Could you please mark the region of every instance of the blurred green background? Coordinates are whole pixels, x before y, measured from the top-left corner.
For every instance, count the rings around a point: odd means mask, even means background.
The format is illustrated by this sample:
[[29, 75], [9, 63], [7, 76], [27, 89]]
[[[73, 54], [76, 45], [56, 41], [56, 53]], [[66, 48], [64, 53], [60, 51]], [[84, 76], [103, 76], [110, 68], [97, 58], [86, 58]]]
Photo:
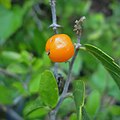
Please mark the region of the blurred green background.
[[[47, 69], [53, 70], [53, 63], [49, 59], [45, 52], [45, 44], [48, 38], [54, 34], [53, 30], [48, 27], [52, 24], [51, 19], [51, 11], [49, 3], [49, 0], [0, 0], [0, 120], [4, 119], [9, 120], [14, 120], [15, 118], [8, 113], [12, 110], [17, 115], [21, 116], [22, 118], [30, 120], [47, 119], [47, 111], [38, 109], [27, 117], [24, 116], [25, 107], [37, 98], [39, 91], [39, 83], [40, 73]], [[84, 28], [83, 33], [81, 39], [81, 44], [89, 43], [94, 45], [100, 48], [105, 52], [114, 58], [116, 62], [120, 65], [120, 29], [120, 0], [56, 0], [57, 19], [59, 23], [62, 27], [58, 29], [59, 33], [63, 33], [67, 34], [72, 38], [73, 42], [76, 42], [76, 36], [73, 30], [74, 22], [82, 16], [86, 16], [86, 20], [84, 24]], [[95, 120], [120, 120], [120, 91], [115, 83], [111, 77], [100, 63], [100, 62], [90, 55], [82, 51], [80, 51], [74, 64], [72, 78], [74, 80], [83, 79], [86, 83], [86, 101], [85, 103], [86, 109], [91, 118]], [[74, 104], [72, 99], [68, 98], [63, 103], [60, 109], [59, 114], [59, 118], [62, 120], [75, 120], [74, 115], [75, 109]], [[59, 63], [59, 72], [65, 79], [68, 71], [68, 63]], [[72, 83], [69, 89], [72, 90]], [[73, 106], [71, 110], [71, 105]]]

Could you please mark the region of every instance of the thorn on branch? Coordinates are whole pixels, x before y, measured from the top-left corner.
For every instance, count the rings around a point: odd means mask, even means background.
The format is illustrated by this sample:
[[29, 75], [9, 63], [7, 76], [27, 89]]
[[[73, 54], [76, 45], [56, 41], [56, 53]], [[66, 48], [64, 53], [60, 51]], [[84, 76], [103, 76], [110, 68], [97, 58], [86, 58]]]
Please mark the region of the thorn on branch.
[[56, 0], [50, 0], [49, 2], [51, 7], [51, 5], [54, 5], [56, 4]]
[[60, 25], [54, 23], [49, 26], [50, 27], [54, 28], [52, 29], [54, 30], [61, 27]]
[[74, 43], [76, 49], [78, 49], [82, 46], [81, 45], [80, 43]]

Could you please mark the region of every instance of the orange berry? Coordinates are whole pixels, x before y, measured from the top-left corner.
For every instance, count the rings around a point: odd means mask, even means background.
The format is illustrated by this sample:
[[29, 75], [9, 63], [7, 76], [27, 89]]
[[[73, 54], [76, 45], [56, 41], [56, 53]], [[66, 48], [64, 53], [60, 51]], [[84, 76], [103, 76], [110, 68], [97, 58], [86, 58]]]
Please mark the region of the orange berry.
[[47, 53], [48, 53], [50, 59], [54, 62], [64, 62], [70, 59], [74, 54], [74, 46], [69, 36], [65, 34], [57, 34], [55, 35], [54, 35], [50, 38], [48, 40], [46, 44], [46, 48], [45, 48]]

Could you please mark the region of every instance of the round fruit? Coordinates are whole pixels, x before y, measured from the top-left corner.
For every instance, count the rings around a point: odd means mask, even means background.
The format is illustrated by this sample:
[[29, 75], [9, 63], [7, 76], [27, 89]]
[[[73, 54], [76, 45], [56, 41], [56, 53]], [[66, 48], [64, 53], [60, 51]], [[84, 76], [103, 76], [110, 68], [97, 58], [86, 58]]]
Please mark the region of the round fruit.
[[70, 59], [74, 54], [74, 46], [69, 36], [65, 34], [57, 34], [55, 35], [54, 35], [50, 38], [48, 40], [46, 44], [46, 49], [45, 47], [47, 54], [48, 54], [50, 59], [54, 62], [64, 62]]

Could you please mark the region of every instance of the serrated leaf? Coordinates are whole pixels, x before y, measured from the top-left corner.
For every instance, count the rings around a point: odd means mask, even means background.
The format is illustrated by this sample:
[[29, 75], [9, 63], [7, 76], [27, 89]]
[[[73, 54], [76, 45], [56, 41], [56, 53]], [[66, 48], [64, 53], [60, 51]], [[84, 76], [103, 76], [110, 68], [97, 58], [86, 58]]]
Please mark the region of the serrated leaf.
[[48, 108], [45, 107], [45, 105], [44, 107], [40, 98], [35, 99], [37, 100], [32, 101], [28, 104], [27, 105], [24, 110], [24, 115], [27, 116], [33, 112], [39, 109], [43, 109], [47, 111], [45, 112], [48, 112]]
[[83, 81], [79, 80], [78, 80], [74, 82], [73, 87], [74, 88], [73, 93], [75, 103], [77, 111], [77, 114], [78, 120], [82, 120], [82, 107], [84, 106], [84, 102], [85, 90], [85, 86]]
[[58, 101], [58, 96], [59, 98], [58, 93], [58, 88], [55, 77], [54, 76], [51, 71], [46, 70], [46, 71], [41, 74], [40, 83], [40, 87], [39, 85], [40, 88], [39, 89], [41, 98], [44, 103], [45, 104], [52, 108], [54, 108], [56, 105]]
[[117, 84], [120, 89], [120, 67], [115, 63], [113, 58], [112, 58], [100, 49], [94, 46], [89, 44], [85, 44], [85, 46], [86, 50], [96, 57], [97, 59], [101, 61], [101, 62], [104, 66], [106, 69], [110, 74], [113, 78]]

